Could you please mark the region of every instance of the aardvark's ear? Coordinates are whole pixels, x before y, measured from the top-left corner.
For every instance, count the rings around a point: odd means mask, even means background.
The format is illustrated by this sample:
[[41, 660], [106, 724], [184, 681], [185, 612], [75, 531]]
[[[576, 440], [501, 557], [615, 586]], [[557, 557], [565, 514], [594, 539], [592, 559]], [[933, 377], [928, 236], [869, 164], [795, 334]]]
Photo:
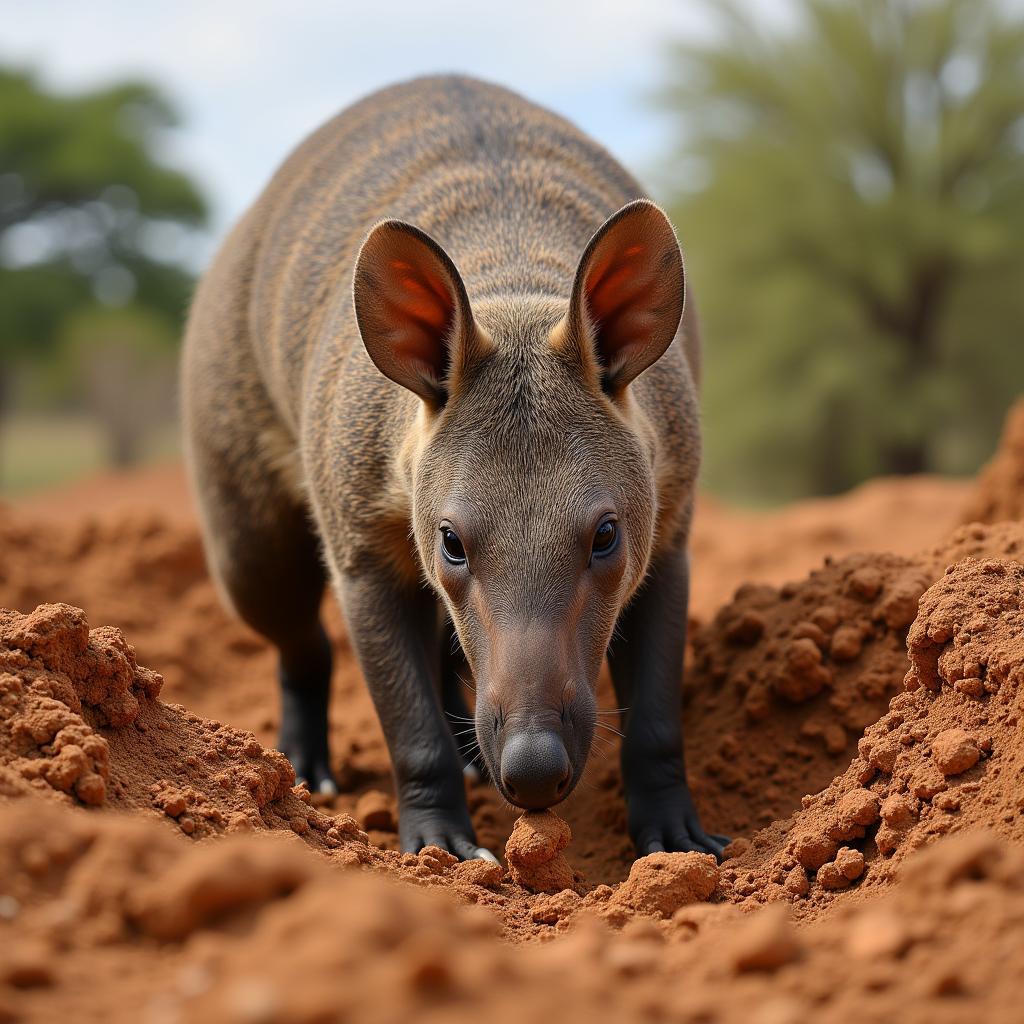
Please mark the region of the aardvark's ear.
[[451, 259], [438, 243], [414, 226], [394, 219], [379, 222], [366, 237], [356, 260], [353, 283], [354, 306], [361, 337], [369, 356], [384, 375], [422, 397], [434, 409], [444, 405], [469, 357], [487, 344], [475, 326], [463, 280]]
[[576, 346], [585, 360], [596, 363], [604, 389], [613, 396], [621, 394], [627, 385], [665, 353], [678, 329], [684, 303], [684, 272], [680, 249], [672, 226], [659, 207], [648, 200], [637, 200], [623, 207], [598, 229], [583, 253], [576, 272], [569, 309], [562, 334], [565, 344]]

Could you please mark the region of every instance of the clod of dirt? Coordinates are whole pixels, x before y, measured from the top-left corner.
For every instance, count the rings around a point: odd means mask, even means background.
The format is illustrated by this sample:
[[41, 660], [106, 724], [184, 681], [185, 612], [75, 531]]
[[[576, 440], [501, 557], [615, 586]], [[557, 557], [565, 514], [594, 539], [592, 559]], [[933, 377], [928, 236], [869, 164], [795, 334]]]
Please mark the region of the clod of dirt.
[[397, 821], [394, 800], [389, 795], [377, 790], [369, 790], [360, 796], [356, 804], [355, 817], [364, 830], [384, 831], [393, 832], [397, 830]]
[[582, 901], [578, 893], [571, 889], [564, 889], [559, 892], [543, 897], [531, 903], [531, 918], [533, 922], [540, 924], [555, 925], [572, 917], [580, 908]]
[[963, 509], [962, 522], [975, 522], [993, 523], [1005, 520], [1024, 520], [1024, 400], [1019, 400], [1011, 409], [1006, 418], [1001, 439], [996, 453], [978, 475], [973, 494]]
[[838, 890], [846, 888], [863, 874], [865, 866], [864, 854], [860, 851], [849, 847], [841, 847], [837, 852], [834, 860], [824, 864], [818, 869], [817, 882], [824, 890]]
[[981, 757], [981, 751], [975, 739], [962, 729], [955, 728], [942, 731], [932, 742], [932, 759], [944, 776], [954, 776], [959, 775], [973, 767]]
[[638, 859], [634, 862], [626, 881], [619, 886], [611, 899], [612, 905], [659, 918], [667, 918], [683, 906], [709, 899], [715, 891], [719, 880], [719, 869], [715, 857], [710, 854], [657, 852]]
[[562, 853], [572, 839], [569, 825], [550, 810], [537, 812], [526, 812], [518, 818], [504, 849], [512, 880], [534, 893], [555, 893], [565, 889], [574, 889], [580, 882]]

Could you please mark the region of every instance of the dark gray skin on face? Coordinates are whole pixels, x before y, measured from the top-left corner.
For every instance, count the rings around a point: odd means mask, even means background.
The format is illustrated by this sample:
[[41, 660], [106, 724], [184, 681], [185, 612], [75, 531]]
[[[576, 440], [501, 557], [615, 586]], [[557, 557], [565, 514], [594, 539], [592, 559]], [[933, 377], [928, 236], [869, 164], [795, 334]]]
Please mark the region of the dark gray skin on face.
[[[544, 806], [567, 796], [582, 775], [595, 726], [595, 684], [618, 613], [646, 574], [655, 516], [650, 455], [601, 389], [589, 385], [576, 353], [555, 347], [550, 339], [561, 317], [553, 310], [535, 309], [527, 343], [524, 324], [491, 309], [478, 317], [496, 346], [467, 369], [421, 457], [415, 507], [416, 544], [430, 582], [445, 601], [475, 679], [477, 737], [490, 776], [509, 801]], [[554, 734], [567, 751], [566, 778], [554, 779], [547, 793], [535, 778], [533, 801], [502, 776], [503, 749], [522, 733], [536, 734], [541, 755]], [[454, 565], [444, 553], [441, 524], [452, 528], [465, 550], [466, 562]], [[609, 552], [594, 554], [594, 534], [604, 522], [613, 522], [617, 537]], [[521, 757], [531, 750], [520, 742]]]
[[688, 582], [686, 548], [699, 455], [696, 391], [698, 344], [691, 302], [679, 326], [684, 286], [678, 244], [667, 220], [609, 155], [561, 119], [501, 89], [464, 78], [422, 79], [375, 94], [341, 114], [298, 148], [230, 237], [200, 285], [188, 328], [183, 373], [186, 449], [212, 571], [235, 610], [280, 650], [281, 746], [313, 789], [333, 787], [327, 733], [330, 651], [318, 618], [323, 587], [334, 584], [395, 765], [403, 850], [436, 843], [465, 858], [479, 851], [465, 802], [460, 758], [446, 713], [464, 714], [450, 624], [477, 683], [476, 731], [489, 775], [509, 800], [530, 807], [551, 806], [572, 791], [584, 769], [595, 726], [595, 682], [606, 653], [624, 716], [623, 765], [630, 829], [640, 854], [662, 849], [721, 851], [722, 840], [702, 830], [686, 786], [679, 715]]

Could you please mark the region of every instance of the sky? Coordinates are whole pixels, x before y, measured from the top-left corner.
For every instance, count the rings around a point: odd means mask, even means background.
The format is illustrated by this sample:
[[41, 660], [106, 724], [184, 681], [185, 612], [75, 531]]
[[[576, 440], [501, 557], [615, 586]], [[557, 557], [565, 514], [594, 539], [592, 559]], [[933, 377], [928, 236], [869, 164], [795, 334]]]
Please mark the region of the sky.
[[[167, 160], [198, 176], [214, 209], [211, 238], [220, 237], [260, 191], [283, 158], [310, 131], [347, 104], [381, 86], [427, 72], [458, 71], [499, 82], [563, 114], [600, 141], [652, 188], [652, 170], [671, 145], [666, 118], [649, 100], [663, 78], [666, 46], [672, 39], [705, 39], [714, 26], [708, 3], [698, 0], [513, 0], [512, 4], [469, 3], [452, 0], [365, 2], [346, 0], [176, 0], [172, 3], [116, 0], [0, 0], [3, 28], [0, 38], [0, 61], [36, 68], [53, 87], [72, 89], [102, 84], [128, 76], [141, 76], [163, 87], [182, 114], [182, 126], [167, 141]], [[749, 0], [761, 15], [782, 10], [785, 0]]]

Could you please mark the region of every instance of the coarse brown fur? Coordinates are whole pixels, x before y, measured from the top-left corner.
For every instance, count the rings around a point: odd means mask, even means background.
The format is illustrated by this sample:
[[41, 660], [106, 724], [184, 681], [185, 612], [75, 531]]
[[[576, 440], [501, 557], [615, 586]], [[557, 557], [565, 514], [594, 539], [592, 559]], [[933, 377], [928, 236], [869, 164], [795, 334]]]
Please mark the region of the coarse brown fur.
[[[387, 88], [346, 109], [297, 148], [226, 241], [200, 285], [188, 325], [183, 372], [187, 456], [212, 571], [239, 614], [280, 648], [286, 700], [306, 701], [304, 686], [323, 691], [326, 653], [317, 611], [327, 578], [339, 594], [390, 743], [398, 777], [405, 845], [415, 848], [433, 837], [464, 854], [465, 815], [451, 786], [440, 797], [430, 789], [432, 774], [450, 774], [450, 757], [427, 736], [443, 723], [436, 695], [441, 667], [414, 652], [447, 640], [442, 621], [451, 618], [477, 678], [486, 679], [498, 729], [518, 711], [514, 680], [529, 674], [541, 687], [554, 685], [540, 664], [554, 652], [576, 688], [593, 680], [616, 617], [650, 571], [672, 562], [673, 612], [685, 611], [685, 555], [700, 448], [697, 414], [698, 341], [692, 302], [688, 301], [677, 343], [627, 387], [610, 396], [584, 351], [587, 323], [571, 325], [570, 302], [581, 254], [599, 226], [645, 192], [607, 153], [566, 121], [502, 88], [461, 77], [432, 77]], [[480, 349], [445, 402], [432, 403], [384, 377], [361, 340], [352, 299], [356, 256], [371, 227], [385, 217], [413, 224], [435, 240], [461, 275]], [[603, 607], [588, 619], [585, 584], [569, 580], [557, 557], [603, 480], [631, 532], [619, 576], [593, 602]], [[488, 594], [466, 597], [435, 549], [438, 524], [454, 500], [488, 522], [488, 548], [471, 570]], [[560, 635], [592, 633], [580, 667]], [[305, 775], [329, 775], [325, 748], [301, 766]], [[422, 809], [433, 800], [449, 817], [439, 823]], [[535, 644], [520, 639], [545, 620]], [[666, 659], [682, 658], [674, 639]]]

